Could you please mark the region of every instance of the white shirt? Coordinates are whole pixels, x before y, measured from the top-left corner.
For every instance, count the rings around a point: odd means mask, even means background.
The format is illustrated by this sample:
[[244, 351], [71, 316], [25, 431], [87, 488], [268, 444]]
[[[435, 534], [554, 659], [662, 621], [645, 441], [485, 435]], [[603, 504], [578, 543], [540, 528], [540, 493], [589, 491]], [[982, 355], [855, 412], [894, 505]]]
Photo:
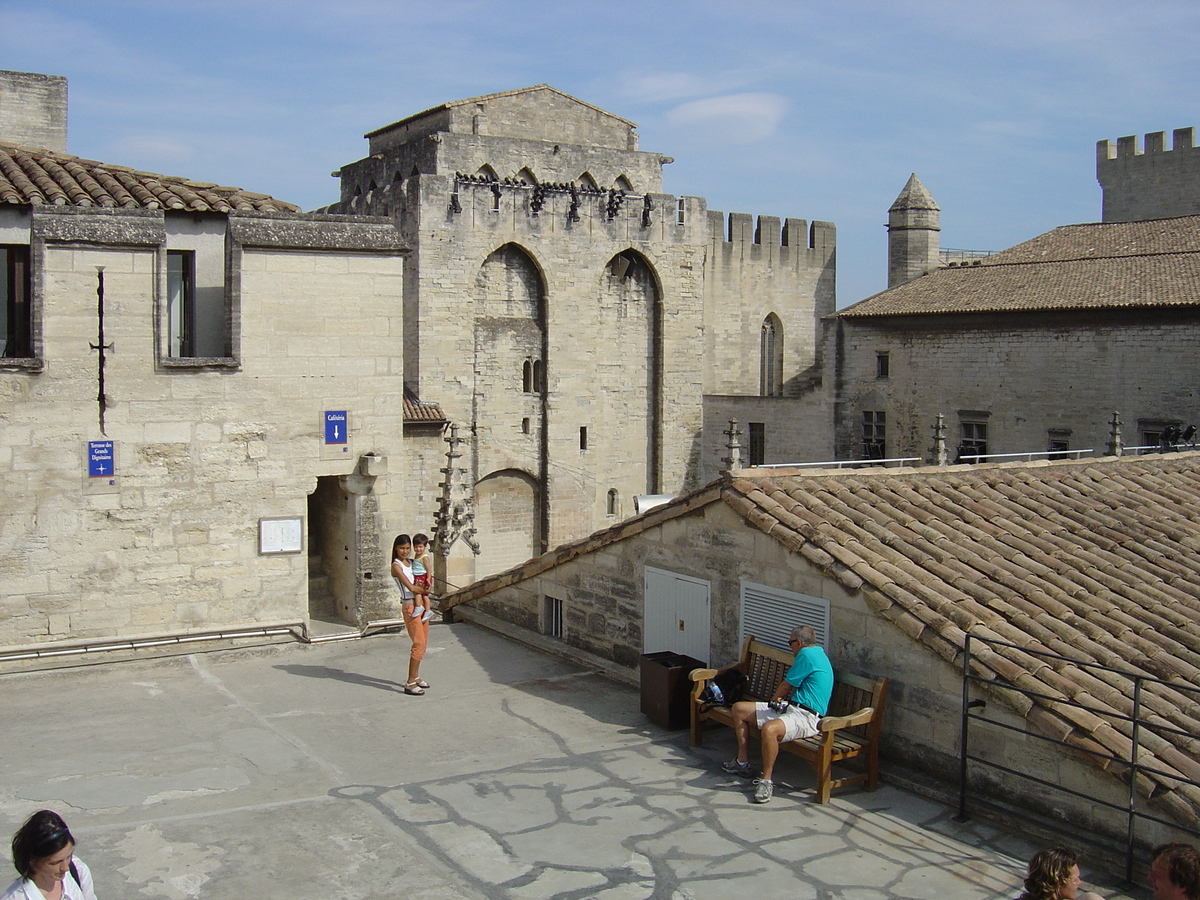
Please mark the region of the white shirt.
[[[73, 860], [81, 883], [76, 882], [68, 871], [63, 880], [63, 897], [67, 900], [97, 900], [94, 890], [92, 877], [89, 868], [77, 857]], [[44, 895], [33, 881], [23, 878], [19, 878], [0, 896], [0, 900], [45, 900]]]

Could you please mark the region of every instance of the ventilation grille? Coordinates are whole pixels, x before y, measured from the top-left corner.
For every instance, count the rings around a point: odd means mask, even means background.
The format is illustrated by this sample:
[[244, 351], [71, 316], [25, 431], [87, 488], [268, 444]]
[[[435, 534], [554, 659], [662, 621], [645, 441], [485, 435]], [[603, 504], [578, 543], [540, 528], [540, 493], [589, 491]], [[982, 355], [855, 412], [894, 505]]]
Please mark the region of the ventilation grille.
[[749, 635], [773, 647], [789, 652], [788, 638], [793, 627], [808, 625], [813, 628], [824, 649], [829, 650], [830, 612], [829, 601], [743, 580], [741, 584], [741, 623], [739, 640], [743, 641]]

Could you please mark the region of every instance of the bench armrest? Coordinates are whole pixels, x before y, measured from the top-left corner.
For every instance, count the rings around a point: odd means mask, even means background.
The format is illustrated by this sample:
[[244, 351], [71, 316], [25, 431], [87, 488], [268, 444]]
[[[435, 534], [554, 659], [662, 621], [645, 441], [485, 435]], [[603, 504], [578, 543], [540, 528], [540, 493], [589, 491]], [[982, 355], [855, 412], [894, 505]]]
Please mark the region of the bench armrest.
[[718, 673], [717, 669], [702, 668], [692, 670], [689, 675], [690, 679], [694, 682], [705, 680], [715, 677]]
[[866, 707], [848, 716], [834, 717], [825, 717], [820, 720], [819, 729], [822, 732], [834, 731], [842, 728], [851, 727], [868, 723], [874, 718], [876, 711], [874, 707]]

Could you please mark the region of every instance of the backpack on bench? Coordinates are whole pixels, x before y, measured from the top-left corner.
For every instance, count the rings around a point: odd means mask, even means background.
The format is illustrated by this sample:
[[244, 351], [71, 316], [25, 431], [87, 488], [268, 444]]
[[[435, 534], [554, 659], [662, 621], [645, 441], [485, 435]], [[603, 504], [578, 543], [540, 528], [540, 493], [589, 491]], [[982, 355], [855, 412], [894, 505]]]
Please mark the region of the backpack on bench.
[[737, 669], [729, 669], [708, 680], [700, 695], [701, 705], [701, 711], [705, 712], [716, 706], [730, 707], [734, 703], [741, 701], [743, 697], [744, 687], [747, 679], [744, 673]]

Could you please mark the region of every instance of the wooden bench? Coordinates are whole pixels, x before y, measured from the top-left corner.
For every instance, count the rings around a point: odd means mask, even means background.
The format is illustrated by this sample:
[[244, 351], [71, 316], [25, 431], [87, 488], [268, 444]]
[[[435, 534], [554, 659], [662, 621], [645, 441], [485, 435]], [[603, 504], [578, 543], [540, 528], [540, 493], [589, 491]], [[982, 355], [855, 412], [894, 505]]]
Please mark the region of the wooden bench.
[[[828, 802], [831, 790], [852, 783], [865, 782], [868, 792], [877, 789], [879, 735], [888, 682], [888, 678], [866, 679], [846, 673], [835, 673], [835, 682], [827, 715], [821, 719], [817, 736], [781, 743], [780, 749], [798, 756], [807, 761], [817, 774], [817, 797], [819, 804]], [[766, 701], [770, 699], [795, 660], [792, 655], [760, 642], [750, 636], [745, 641], [739, 662], [729, 668], [737, 668], [747, 676], [742, 700]], [[707, 680], [716, 676], [719, 669], [695, 669], [690, 676], [694, 683], [691, 695], [691, 735], [693, 744], [702, 745], [704, 723], [709, 720], [733, 727], [732, 715], [728, 708], [717, 706], [704, 710], [700, 697]], [[861, 757], [864, 771], [847, 777], [832, 779], [832, 765]], [[758, 730], [752, 720], [748, 725], [752, 734], [758, 737]]]

